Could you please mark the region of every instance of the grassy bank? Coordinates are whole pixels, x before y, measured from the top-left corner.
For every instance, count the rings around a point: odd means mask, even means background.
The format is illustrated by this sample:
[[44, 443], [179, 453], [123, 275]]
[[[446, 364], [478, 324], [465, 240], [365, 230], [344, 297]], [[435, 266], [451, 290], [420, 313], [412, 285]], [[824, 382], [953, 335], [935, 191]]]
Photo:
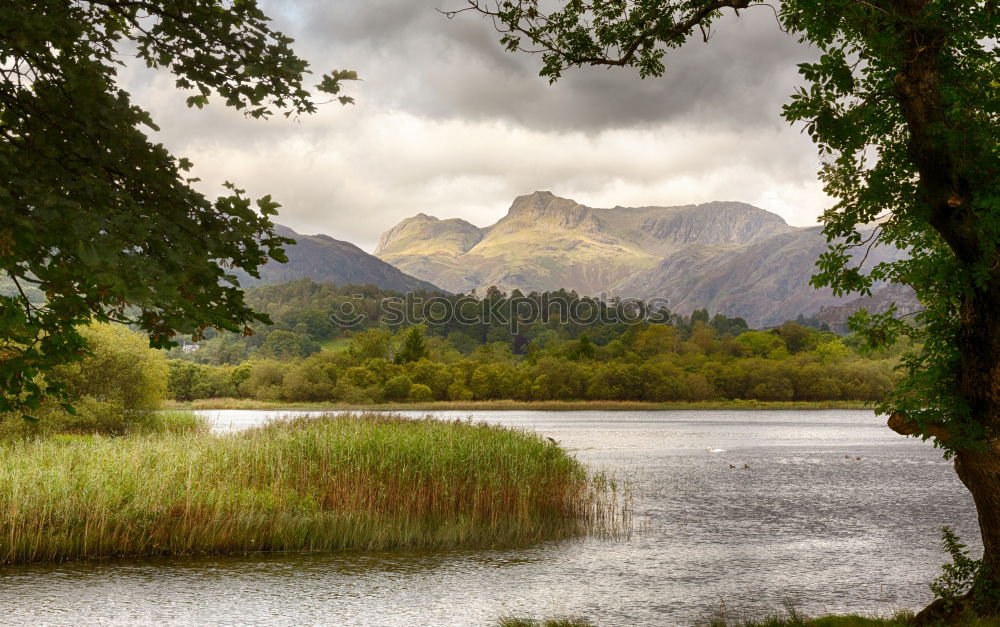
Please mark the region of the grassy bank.
[[[858, 615], [833, 615], [811, 618], [802, 616], [793, 610], [782, 615], [774, 615], [765, 617], [733, 616], [724, 612], [704, 621], [696, 621], [694, 627], [912, 627], [914, 623], [914, 613], [904, 611], [887, 618]], [[583, 618], [554, 618], [538, 619], [511, 617], [502, 617], [496, 623], [497, 627], [595, 627], [600, 623], [595, 623]], [[1000, 619], [969, 617], [957, 621], [924, 627], [1000, 627]]]
[[15, 414], [0, 414], [0, 442], [44, 438], [60, 435], [86, 435], [98, 433], [111, 436], [150, 434], [208, 433], [209, 425], [205, 420], [188, 411], [176, 410], [140, 412], [131, 416], [125, 415], [118, 408], [102, 408], [97, 412], [89, 410], [95, 403], [85, 402], [78, 404], [75, 415], [59, 410], [46, 411], [36, 422], [30, 422]]
[[[724, 616], [718, 616], [706, 622], [695, 623], [696, 627], [911, 627], [915, 624], [913, 612], [904, 611], [887, 618], [858, 615], [831, 615], [812, 618], [802, 616], [794, 612], [761, 618], [736, 618]], [[1000, 619], [994, 618], [968, 617], [934, 625], [925, 625], [922, 627], [1000, 627]]]
[[262, 410], [294, 409], [338, 411], [354, 410], [365, 411], [417, 411], [456, 410], [467, 411], [510, 410], [565, 411], [573, 410], [612, 411], [693, 410], [794, 410], [855, 409], [869, 409], [871, 404], [861, 401], [770, 401], [736, 400], [658, 403], [626, 401], [520, 401], [510, 400], [488, 401], [449, 401], [393, 403], [358, 405], [330, 403], [282, 402], [235, 398], [212, 398], [186, 402], [166, 401], [163, 406], [168, 409], [199, 410], [218, 410], [229, 409]]
[[165, 432], [119, 437], [62, 435], [0, 444], [0, 564], [87, 558], [262, 551], [459, 547], [506, 545], [574, 535], [589, 529], [611, 530], [622, 521], [617, 486], [603, 478], [589, 479], [581, 465], [559, 448], [527, 432], [482, 425], [368, 415], [358, 417], [329, 415], [319, 418], [276, 423], [233, 435]]

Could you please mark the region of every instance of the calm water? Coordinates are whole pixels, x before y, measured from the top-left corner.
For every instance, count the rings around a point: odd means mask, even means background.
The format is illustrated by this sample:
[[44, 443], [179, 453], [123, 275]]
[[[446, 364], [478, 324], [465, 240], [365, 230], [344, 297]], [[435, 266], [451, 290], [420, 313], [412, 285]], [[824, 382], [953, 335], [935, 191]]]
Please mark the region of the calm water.
[[[543, 616], [581, 614], [601, 625], [687, 625], [724, 601], [730, 609], [779, 609], [786, 599], [808, 613], [855, 611], [886, 612], [904, 607], [919, 608], [931, 598], [927, 586], [946, 558], [938, 546], [939, 526], [952, 525], [977, 555], [981, 552], [972, 502], [947, 462], [931, 446], [894, 435], [869, 411], [812, 411], [516, 412], [477, 412], [472, 419], [526, 428], [554, 438], [592, 468], [607, 468], [633, 480], [640, 495], [635, 512], [645, 528], [628, 541], [576, 540], [517, 550], [367, 554], [284, 554], [221, 558], [91, 563], [0, 569], [0, 624], [491, 625], [501, 615]], [[220, 431], [243, 428], [267, 418], [268, 412], [206, 411]], [[467, 417], [470, 412], [432, 412], [443, 417]]]

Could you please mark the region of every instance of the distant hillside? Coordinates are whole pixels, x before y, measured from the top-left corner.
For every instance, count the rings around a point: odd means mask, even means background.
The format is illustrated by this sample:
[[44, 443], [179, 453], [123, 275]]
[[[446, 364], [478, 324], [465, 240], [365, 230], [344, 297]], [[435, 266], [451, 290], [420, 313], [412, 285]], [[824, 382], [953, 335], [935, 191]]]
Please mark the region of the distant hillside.
[[276, 225], [276, 234], [296, 240], [296, 245], [285, 247], [289, 262], [285, 264], [270, 261], [260, 269], [261, 279], [255, 279], [244, 274], [240, 275], [240, 284], [247, 287], [256, 285], [281, 283], [302, 278], [309, 278], [317, 282], [327, 281], [339, 285], [351, 284], [362, 285], [370, 284], [386, 290], [394, 290], [402, 293], [421, 290], [442, 291], [438, 287], [428, 282], [418, 279], [367, 253], [353, 244], [324, 235], [303, 235], [281, 225]]
[[780, 217], [747, 204], [718, 202], [694, 206], [593, 209], [543, 191], [516, 198], [507, 215], [492, 226], [480, 229], [460, 219], [442, 220], [423, 214], [405, 220], [383, 235], [374, 255], [409, 273], [458, 293], [495, 285], [503, 290], [541, 291], [568, 288], [586, 294], [600, 294], [640, 270], [653, 268], [666, 255], [691, 244], [748, 244], [791, 229]]
[[846, 334], [849, 330], [847, 322], [850, 316], [862, 309], [872, 314], [886, 312], [891, 305], [896, 305], [898, 315], [911, 315], [923, 309], [914, 292], [910, 287], [898, 284], [892, 284], [873, 291], [872, 295], [854, 299], [842, 305], [822, 307], [817, 317], [819, 321], [827, 324], [834, 332]]
[[[667, 299], [669, 309], [686, 315], [698, 308], [744, 318], [755, 327], [769, 326], [851, 300], [836, 297], [828, 290], [816, 290], [807, 284], [815, 269], [815, 261], [828, 245], [819, 228], [791, 228], [780, 216], [741, 202], [715, 202], [687, 206], [594, 209], [544, 191], [516, 198], [506, 216], [490, 227], [479, 228], [461, 219], [442, 220], [422, 213], [407, 219], [384, 233], [374, 254], [410, 274], [454, 292], [466, 292], [495, 285], [503, 290], [543, 291], [567, 288], [582, 294]], [[875, 249], [868, 263], [898, 258], [902, 253], [894, 249]]]
[[[827, 241], [819, 226], [792, 230], [746, 246], [726, 248], [687, 247], [663, 259], [655, 268], [638, 273], [616, 288], [616, 292], [639, 298], [667, 298], [671, 309], [682, 313], [703, 308], [730, 316], [744, 317], [754, 328], [774, 326], [803, 314], [807, 316], [814, 315], [824, 308], [842, 304], [857, 296], [847, 298], [834, 296], [830, 288], [816, 289], [809, 285], [810, 278], [816, 271], [815, 263], [821, 253], [827, 250]], [[900, 258], [901, 253], [895, 249], [877, 248], [869, 255], [868, 264]]]

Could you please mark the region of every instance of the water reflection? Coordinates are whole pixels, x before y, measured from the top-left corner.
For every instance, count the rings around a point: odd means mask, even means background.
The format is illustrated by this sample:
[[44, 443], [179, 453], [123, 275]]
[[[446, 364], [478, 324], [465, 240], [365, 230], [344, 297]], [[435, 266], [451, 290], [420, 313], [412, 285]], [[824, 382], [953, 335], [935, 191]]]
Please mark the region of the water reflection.
[[[134, 561], [0, 569], [0, 622], [15, 624], [143, 623], [190, 624], [489, 625], [500, 615], [585, 615], [601, 625], [682, 625], [725, 600], [729, 607], [776, 609], [788, 598], [806, 612], [882, 611], [919, 606], [930, 598], [927, 585], [945, 559], [937, 543], [939, 526], [949, 523], [977, 551], [975, 516], [971, 501], [940, 453], [924, 443], [897, 437], [866, 411], [768, 412], [705, 412], [480, 412], [472, 418], [530, 429], [558, 440], [592, 468], [609, 468], [635, 481], [644, 531], [627, 541], [589, 539], [494, 551], [408, 552], [370, 554], [253, 554], [239, 557]], [[244, 427], [264, 420], [265, 412], [208, 412], [221, 430]], [[469, 412], [435, 412], [442, 417], [465, 418]]]

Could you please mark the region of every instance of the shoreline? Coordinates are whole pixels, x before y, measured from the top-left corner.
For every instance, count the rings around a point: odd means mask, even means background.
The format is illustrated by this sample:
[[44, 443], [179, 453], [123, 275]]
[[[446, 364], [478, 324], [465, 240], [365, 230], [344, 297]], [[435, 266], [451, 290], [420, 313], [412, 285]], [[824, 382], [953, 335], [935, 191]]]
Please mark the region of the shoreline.
[[160, 408], [164, 410], [277, 410], [350, 411], [516, 411], [650, 411], [685, 410], [873, 410], [872, 404], [864, 401], [770, 401], [736, 400], [688, 402], [683, 401], [667, 402], [615, 401], [519, 401], [511, 400], [489, 401], [447, 401], [369, 404], [364, 405], [322, 402], [287, 402], [232, 398], [212, 398], [189, 401], [164, 401]]

